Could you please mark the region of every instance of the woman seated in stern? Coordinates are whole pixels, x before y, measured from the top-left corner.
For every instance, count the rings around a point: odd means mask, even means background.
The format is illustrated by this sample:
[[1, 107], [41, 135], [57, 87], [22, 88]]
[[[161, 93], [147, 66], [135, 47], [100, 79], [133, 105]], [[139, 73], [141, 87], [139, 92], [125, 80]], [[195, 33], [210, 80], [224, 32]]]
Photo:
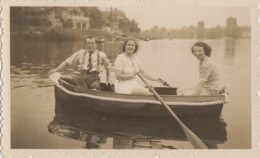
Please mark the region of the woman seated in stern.
[[186, 89], [178, 89], [177, 93], [179, 94], [177, 95], [216, 95], [221, 93], [224, 88], [221, 84], [220, 81], [220, 76], [219, 72], [215, 63], [210, 57], [212, 49], [211, 48], [207, 43], [203, 42], [197, 42], [192, 46], [191, 50], [192, 54], [200, 61], [199, 66], [199, 73], [200, 79], [198, 83], [195, 87]]
[[117, 79], [115, 83], [115, 92], [117, 93], [132, 94], [145, 94], [143, 95], [151, 94], [147, 88], [138, 83], [138, 77], [137, 72], [141, 73], [144, 77], [152, 81], [156, 81], [160, 82], [159, 78], [156, 78], [150, 75], [146, 72], [145, 71], [143, 65], [141, 61], [135, 53], [138, 51], [138, 45], [136, 40], [132, 39], [128, 39], [124, 41], [123, 46], [123, 53], [119, 54], [116, 59], [115, 62], [115, 71], [116, 79]]

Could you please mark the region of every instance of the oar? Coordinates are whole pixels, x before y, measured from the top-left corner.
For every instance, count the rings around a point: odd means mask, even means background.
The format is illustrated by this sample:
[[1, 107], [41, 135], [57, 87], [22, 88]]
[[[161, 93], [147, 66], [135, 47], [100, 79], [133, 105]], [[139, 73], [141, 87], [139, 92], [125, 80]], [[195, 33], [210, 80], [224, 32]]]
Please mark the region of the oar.
[[178, 117], [164, 101], [160, 96], [154, 89], [153, 87], [148, 84], [148, 83], [144, 78], [141, 73], [137, 73], [140, 78], [145, 84], [154, 95], [156, 98], [156, 99], [160, 101], [163, 106], [164, 104], [164, 106], [177, 121], [181, 126], [184, 131], [185, 134], [187, 138], [191, 143], [195, 149], [208, 149], [207, 147], [199, 137], [195, 134], [187, 127], [186, 126]]
[[159, 77], [159, 81], [164, 85], [168, 87], [170, 87], [170, 85], [165, 81], [160, 78]]

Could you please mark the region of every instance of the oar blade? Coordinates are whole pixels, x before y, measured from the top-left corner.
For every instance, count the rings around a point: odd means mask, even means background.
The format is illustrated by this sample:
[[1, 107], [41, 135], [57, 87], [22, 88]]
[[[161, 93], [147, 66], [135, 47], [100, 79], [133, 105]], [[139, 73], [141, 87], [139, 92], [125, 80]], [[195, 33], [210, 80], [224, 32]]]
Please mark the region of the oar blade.
[[160, 96], [154, 89], [154, 88], [150, 86], [146, 80], [144, 78], [141, 73], [137, 73], [137, 74], [140, 78], [145, 84], [145, 85], [149, 87], [149, 89], [154, 95], [157, 100], [161, 102], [161, 104], [165, 107], [181, 126], [183, 129], [187, 138], [191, 143], [195, 149], [208, 149], [207, 147], [197, 135], [195, 134], [187, 127], [185, 125], [172, 110]]
[[185, 126], [183, 129], [187, 138], [195, 149], [208, 149], [208, 148], [205, 144], [200, 138], [187, 128]]

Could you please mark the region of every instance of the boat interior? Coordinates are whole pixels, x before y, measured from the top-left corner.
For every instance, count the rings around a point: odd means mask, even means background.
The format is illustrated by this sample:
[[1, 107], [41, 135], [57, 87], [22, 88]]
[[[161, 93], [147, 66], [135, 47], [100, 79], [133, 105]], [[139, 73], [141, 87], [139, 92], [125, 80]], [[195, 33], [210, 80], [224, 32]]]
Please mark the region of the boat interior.
[[[90, 89], [83, 88], [75, 85], [71, 79], [72, 78], [60, 78], [59, 81], [60, 85], [61, 85], [67, 89], [71, 91], [76, 92], [82, 93], [90, 91], [88, 90]], [[177, 95], [177, 88], [171, 87], [154, 87], [155, 91], [160, 95]], [[114, 87], [114, 85], [108, 85], [105, 83], [100, 83], [101, 91], [109, 92], [113, 93], [115, 92]]]

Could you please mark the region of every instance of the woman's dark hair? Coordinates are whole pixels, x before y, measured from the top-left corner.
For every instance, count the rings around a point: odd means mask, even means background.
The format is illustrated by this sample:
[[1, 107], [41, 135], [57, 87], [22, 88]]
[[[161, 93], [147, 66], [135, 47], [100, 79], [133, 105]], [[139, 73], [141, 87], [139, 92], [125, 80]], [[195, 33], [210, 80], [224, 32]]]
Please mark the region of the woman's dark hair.
[[129, 38], [129, 39], [124, 40], [123, 47], [122, 46], [122, 51], [125, 52], [126, 50], [126, 46], [129, 41], [134, 41], [135, 45], [135, 49], [133, 53], [136, 53], [138, 50], [138, 46], [139, 48], [137, 41], [134, 39]]
[[204, 47], [203, 48], [204, 52], [206, 56], [210, 57], [212, 49], [207, 43], [203, 42], [198, 42], [194, 43], [194, 44], [191, 49], [191, 51], [194, 55], [194, 46]]

